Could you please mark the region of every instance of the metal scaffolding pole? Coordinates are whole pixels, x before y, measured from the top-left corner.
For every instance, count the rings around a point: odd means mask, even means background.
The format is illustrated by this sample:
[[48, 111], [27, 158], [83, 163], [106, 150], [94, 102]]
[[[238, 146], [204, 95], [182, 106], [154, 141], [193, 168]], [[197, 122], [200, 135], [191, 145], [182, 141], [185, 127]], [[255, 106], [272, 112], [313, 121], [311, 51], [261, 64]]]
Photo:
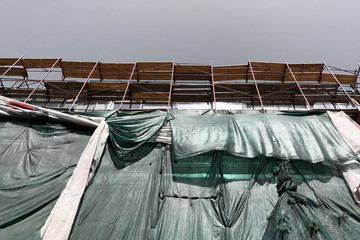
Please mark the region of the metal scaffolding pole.
[[173, 61], [172, 70], [170, 84], [170, 86], [168, 100], [167, 113], [169, 110], [171, 101], [172, 93], [173, 86], [174, 74], [175, 64], [175, 60]]
[[15, 61], [0, 77], [0, 82], [2, 86], [2, 88], [6, 88], [5, 87], [1, 79], [17, 64], [17, 63], [25, 56], [23, 55]]
[[45, 82], [46, 77], [50, 74], [53, 69], [61, 59], [61, 56], [60, 56], [51, 67], [44, 77], [42, 79], [36, 86], [33, 90], [24, 101], [26, 103], [28, 100], [40, 85], [44, 80]]
[[358, 107], [354, 101], [347, 92], [343, 86], [333, 73], [326, 63], [325, 63], [323, 59], [322, 61], [323, 63], [326, 68], [330, 73], [335, 80], [347, 96], [349, 99], [352, 105], [359, 111], [360, 111], [359, 107]]
[[214, 104], [214, 108], [215, 112], [217, 111], [216, 106], [216, 96], [215, 87], [214, 76], [212, 63], [210, 64], [211, 70], [211, 75], [212, 89]]
[[100, 57], [97, 62], [95, 64], [88, 76], [86, 80], [78, 93], [72, 104], [69, 109], [70, 112], [71, 110], [76, 102], [77, 102], [78, 98], [80, 95], [82, 91], [86, 85], [88, 81], [95, 69], [99, 63], [101, 59]]
[[137, 59], [136, 62], [135, 61], [134, 66], [130, 75], [125, 91], [121, 101], [120, 108], [121, 111], [122, 109], [123, 103], [128, 90], [130, 85], [130, 83], [136, 68], [137, 68]]
[[303, 97], [306, 102], [307, 105], [310, 110], [312, 110], [312, 108], [307, 99], [305, 95], [300, 86], [300, 85], [296, 79], [295, 76], [292, 71], [288, 63], [287, 62], [286, 60], [285, 62], [286, 66], [289, 70], [290, 74], [291, 74], [295, 82]]
[[358, 83], [357, 82], [359, 77], [360, 71], [360, 64], [358, 61], [357, 63], [359, 67], [357, 71], [357, 75], [354, 86], [357, 91], [358, 91]]
[[263, 112], [264, 113], [265, 113], [264, 104], [263, 106], [262, 98], [260, 94], [260, 93], [255, 77], [252, 67], [250, 59], [248, 59], [249, 68], [250, 68], [252, 75], [255, 85], [259, 100], [260, 100], [261, 105]]

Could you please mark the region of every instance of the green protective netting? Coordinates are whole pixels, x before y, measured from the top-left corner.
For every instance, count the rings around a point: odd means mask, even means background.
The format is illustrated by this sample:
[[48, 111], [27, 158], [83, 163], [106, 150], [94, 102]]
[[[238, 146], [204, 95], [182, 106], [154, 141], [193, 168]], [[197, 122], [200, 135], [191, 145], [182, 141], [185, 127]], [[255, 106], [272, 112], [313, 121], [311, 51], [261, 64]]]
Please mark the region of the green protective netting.
[[143, 144], [153, 136], [166, 122], [168, 118], [168, 114], [164, 111], [156, 110], [151, 111], [125, 112], [118, 111], [109, 116], [106, 120], [109, 127], [109, 132], [110, 143], [109, 145], [110, 153], [115, 164], [119, 168], [125, 167], [127, 163], [121, 159], [127, 154]]
[[157, 239], [260, 239], [266, 226], [266, 217], [272, 210], [277, 198], [274, 180], [271, 175], [277, 159], [260, 156], [256, 158], [240, 158], [221, 151], [214, 151], [203, 154], [179, 160], [167, 158], [161, 178], [162, 182], [160, 191], [161, 209], [155, 229]]
[[158, 200], [159, 184], [159, 173], [161, 164], [165, 151], [161, 146], [156, 148], [151, 144], [149, 147], [147, 142], [133, 152], [128, 156], [124, 157], [124, 161], [129, 160], [134, 163], [126, 168], [118, 169], [114, 166], [114, 163], [110, 156], [109, 150], [107, 147], [102, 158], [99, 168], [92, 182], [86, 191], [80, 208], [75, 221], [70, 239], [145, 239], [149, 232], [153, 216], [157, 210], [156, 204]]
[[[116, 112], [106, 118], [111, 133], [98, 169], [85, 192], [74, 223], [70, 239], [235, 239], [328, 239], [329, 233], [333, 239], [353, 239], [360, 226], [360, 209], [355, 204], [338, 168], [338, 163], [358, 159], [343, 141], [332, 125], [326, 114], [312, 113], [291, 114], [275, 112], [266, 114], [224, 111], [172, 111], [173, 120], [164, 110], [143, 112]], [[36, 239], [40, 228], [48, 215], [80, 155], [69, 161], [70, 166], [57, 159], [69, 159], [60, 154], [69, 154], [70, 150], [58, 149], [49, 161], [41, 160], [47, 166], [45, 175], [40, 166], [34, 168], [42, 173], [26, 178], [37, 182], [32, 184], [37, 190], [44, 189], [35, 199], [42, 197], [42, 193], [49, 194], [46, 200], [29, 205], [32, 211], [18, 221], [0, 230], [0, 239]], [[147, 142], [169, 119], [172, 127], [172, 146]], [[26, 164], [16, 165], [15, 170], [22, 172], [38, 158], [24, 157], [30, 154], [4, 147], [9, 157], [20, 153], [18, 163], [27, 158]], [[89, 135], [73, 132], [61, 126], [79, 138], [84, 138], [84, 146], [72, 149], [80, 153], [88, 141]], [[290, 159], [288, 172], [275, 171], [286, 159]], [[51, 146], [57, 141], [41, 140], [35, 149]], [[17, 199], [22, 205], [18, 209], [24, 212], [31, 200], [23, 203], [21, 194]], [[11, 194], [0, 190], [0, 201]], [[43, 176], [48, 176], [49, 182], [43, 183]], [[0, 160], [7, 166], [8, 157]], [[62, 173], [56, 176], [52, 175], [57, 169]], [[32, 138], [26, 137], [25, 146], [30, 146], [27, 141]], [[14, 131], [12, 139], [19, 139]], [[30, 132], [37, 128], [31, 124]], [[19, 181], [17, 174], [13, 181]]]
[[[169, 147], [155, 146], [146, 143], [125, 157], [124, 160], [134, 163], [119, 170], [115, 166], [107, 149], [93, 181], [86, 191], [74, 225], [70, 239], [261, 239], [271, 235], [264, 232], [277, 226], [276, 216], [295, 207], [295, 211], [304, 211], [291, 217], [289, 228], [296, 228], [298, 221], [305, 223], [303, 230], [311, 234], [311, 227], [305, 227], [312, 221], [317, 224], [324, 218], [323, 225], [328, 222], [340, 221], [342, 225], [336, 230], [337, 234], [351, 227], [360, 227], [360, 211], [352, 200], [345, 183], [335, 169], [321, 163], [315, 164], [298, 160], [290, 161], [293, 168], [292, 178], [299, 184], [297, 188], [301, 199], [307, 198], [308, 206], [298, 201], [307, 210], [288, 204], [287, 191], [279, 198], [276, 186], [276, 179], [271, 175], [282, 160], [261, 156], [254, 158], [242, 158], [220, 151], [215, 151], [179, 160], [171, 158], [172, 153]], [[295, 230], [290, 239], [300, 239], [307, 235]], [[312, 214], [327, 210], [325, 215], [318, 219], [312, 217]], [[327, 189], [314, 189], [310, 186], [321, 184]], [[324, 236], [332, 231], [321, 228]], [[276, 237], [280, 230], [271, 234]], [[350, 232], [346, 236], [353, 236]], [[275, 215], [275, 220], [270, 218]], [[346, 219], [340, 219], [346, 215]]]
[[[172, 161], [169, 147], [158, 146], [154, 148], [146, 143], [125, 157], [124, 161], [128, 160], [135, 163], [119, 170], [115, 167], [108, 150], [103, 157], [99, 168], [93, 181], [86, 191], [72, 231], [70, 239], [240, 239], [236, 236], [260, 237], [266, 226], [266, 218], [272, 210], [277, 198], [274, 180], [270, 174], [277, 160], [263, 157], [255, 159], [240, 159], [225, 153], [215, 153], [211, 156], [206, 155], [187, 159], [186, 163]], [[198, 166], [190, 173], [183, 173], [193, 161], [198, 161]]]
[[[320, 195], [312, 189], [317, 197], [317, 202], [297, 192], [297, 184], [294, 180], [291, 171], [289, 162], [282, 162], [275, 173], [277, 176], [277, 190], [279, 195], [279, 199], [274, 209], [269, 217], [269, 221], [263, 239], [351, 239], [355, 240], [359, 238], [360, 232], [359, 216], [357, 212], [346, 210], [347, 201], [333, 202], [334, 199]], [[333, 191], [337, 191], [336, 188], [327, 187]], [[310, 186], [314, 181], [306, 181]], [[338, 209], [336, 204], [343, 207]], [[337, 194], [328, 194], [332, 197]], [[325, 178], [319, 174], [324, 181]]]
[[337, 131], [326, 113], [320, 113], [296, 114], [276, 112], [264, 114], [255, 113], [247, 114], [227, 111], [215, 113], [210, 111], [201, 113], [172, 111], [172, 114], [175, 118], [171, 120], [172, 140], [175, 156], [178, 159], [204, 153], [213, 150], [226, 151], [234, 155], [241, 157], [252, 158], [261, 155], [283, 159], [299, 159], [312, 162], [329, 161], [333, 163], [341, 163], [358, 158], [343, 140]]
[[58, 197], [65, 186], [76, 164], [92, 133], [92, 129], [84, 129], [77, 127], [47, 122], [39, 120], [18, 120], [1, 118], [0, 124], [0, 239], [8, 240], [11, 239], [39, 239], [40, 235], [39, 230], [45, 222]]
[[[114, 150], [113, 139], [109, 140], [108, 147], [93, 181], [86, 191], [71, 234], [71, 239], [268, 239], [284, 239], [325, 238], [332, 233], [334, 238], [341, 236], [351, 239], [357, 234], [350, 233], [350, 229], [360, 227], [360, 210], [355, 204], [338, 168], [337, 164], [352, 159], [357, 159], [338, 134], [325, 114], [312, 114], [304, 113], [297, 116], [291, 114], [271, 113], [267, 115], [225, 111], [217, 113], [200, 111], [171, 111], [175, 119], [171, 120], [173, 143], [172, 147], [147, 143], [135, 144], [126, 152], [119, 155], [110, 153]], [[285, 159], [291, 159], [291, 183], [279, 184], [281, 191], [276, 188], [278, 179], [273, 177], [274, 169]], [[151, 125], [153, 119], [144, 117], [143, 123], [134, 122], [139, 128], [134, 127], [132, 131], [141, 132], [145, 123]], [[113, 122], [121, 129], [121, 122]], [[122, 163], [119, 169], [118, 164], [120, 157]], [[326, 229], [327, 224], [333, 228]], [[157, 124], [162, 125], [160, 119]]]

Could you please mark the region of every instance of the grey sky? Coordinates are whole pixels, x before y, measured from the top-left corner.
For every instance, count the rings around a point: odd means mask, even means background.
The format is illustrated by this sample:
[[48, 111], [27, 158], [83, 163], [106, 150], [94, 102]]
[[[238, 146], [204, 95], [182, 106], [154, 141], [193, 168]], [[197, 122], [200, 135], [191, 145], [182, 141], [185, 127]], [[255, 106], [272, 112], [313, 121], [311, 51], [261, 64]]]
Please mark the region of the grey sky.
[[101, 56], [103, 62], [132, 62], [138, 59], [142, 61], [170, 61], [174, 59], [179, 63], [210, 63], [211, 59], [214, 65], [247, 63], [247, 57], [254, 61], [281, 61], [285, 59], [289, 62], [320, 62], [322, 58], [330, 65], [351, 69], [355, 69], [360, 58], [359, 30], [360, 22], [360, 0], [256, 0], [250, 1], [230, 0], [224, 1], [216, 0], [133, 0], [129, 1], [71, 0], [54, 1], [46, 0], [2, 0], [0, 7], [1, 36], [0, 43], [1, 57], [17, 57], [21, 56], [42, 58], [63, 56], [64, 60], [95, 61]]

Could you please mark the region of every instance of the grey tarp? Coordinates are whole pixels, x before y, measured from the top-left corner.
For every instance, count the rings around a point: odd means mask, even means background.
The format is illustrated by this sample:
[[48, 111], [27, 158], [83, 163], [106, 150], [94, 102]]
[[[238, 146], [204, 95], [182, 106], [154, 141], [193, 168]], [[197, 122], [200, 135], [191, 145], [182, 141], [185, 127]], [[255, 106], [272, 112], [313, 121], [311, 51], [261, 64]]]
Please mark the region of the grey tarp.
[[19, 120], [2, 118], [0, 121], [0, 239], [39, 239], [40, 235], [39, 231], [46, 219], [75, 167], [80, 156], [90, 137], [92, 130], [74, 126], [66, 125], [39, 120]]

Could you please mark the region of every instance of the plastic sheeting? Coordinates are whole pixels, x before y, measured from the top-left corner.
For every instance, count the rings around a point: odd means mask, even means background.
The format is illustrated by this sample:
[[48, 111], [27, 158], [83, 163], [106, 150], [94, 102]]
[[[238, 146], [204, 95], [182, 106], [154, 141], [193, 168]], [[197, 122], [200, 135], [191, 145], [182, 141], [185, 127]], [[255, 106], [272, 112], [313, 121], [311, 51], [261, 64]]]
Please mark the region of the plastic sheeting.
[[39, 231], [54, 205], [56, 200], [65, 186], [75, 167], [78, 160], [90, 137], [92, 130], [66, 125], [57, 124], [39, 120], [19, 120], [2, 118], [0, 121], [0, 174], [0, 239], [39, 239], [40, 235]]
[[351, 148], [357, 155], [359, 158], [360, 156], [360, 126], [355, 122], [348, 116], [343, 112], [328, 112], [328, 114], [332, 122], [344, 140]]
[[121, 160], [126, 154], [135, 149], [143, 144], [153, 136], [166, 122], [168, 118], [168, 114], [166, 112], [158, 110], [154, 110], [152, 111], [128, 112], [117, 112], [107, 118], [106, 121], [109, 127], [110, 135], [110, 152], [114, 161], [115, 165], [119, 168], [124, 167], [125, 163]]
[[47, 239], [51, 240], [60, 239], [68, 239], [75, 217], [78, 207], [90, 178], [91, 167], [93, 166], [95, 170], [101, 158], [109, 133], [107, 124], [103, 121], [96, 129], [83, 152], [71, 177], [67, 183], [65, 188], [62, 192], [44, 226], [42, 227], [41, 232], [42, 239]]
[[233, 114], [230, 112], [219, 112], [215, 115], [212, 111], [201, 114], [185, 114], [178, 111], [171, 112], [176, 118], [171, 121], [172, 135], [172, 141], [174, 149], [175, 157], [179, 159], [199, 154], [213, 150], [219, 150], [226, 151], [236, 156], [250, 158], [262, 155], [270, 157], [274, 156], [281, 159], [299, 159], [312, 162], [329, 161], [333, 163], [342, 163], [348, 161], [358, 159], [355, 154], [343, 140], [332, 124], [327, 114], [325, 113], [308, 114], [303, 116], [298, 116], [298, 114], [284, 113], [250, 114]]
[[[272, 209], [272, 202], [276, 202], [277, 196], [272, 177], [268, 173], [272, 172], [272, 166], [273, 160], [266, 161], [261, 157], [258, 162], [253, 159], [243, 159], [241, 167], [234, 169], [238, 158], [226, 154], [222, 156], [218, 155], [209, 162], [208, 156], [201, 156], [197, 161], [204, 164], [191, 174], [180, 173], [189, 168], [189, 163], [193, 161], [189, 158], [187, 164], [173, 162], [170, 157], [170, 149], [159, 146], [142, 158], [152, 147], [145, 144], [123, 160], [137, 160], [133, 164], [119, 170], [115, 168], [108, 152], [104, 156], [96, 176], [86, 192], [73, 229], [70, 239], [196, 239], [222, 239], [229, 235], [239, 240], [238, 236], [262, 236], [258, 228], [263, 229], [266, 225], [266, 217]], [[266, 196], [268, 201], [259, 201]]]
[[58, 111], [37, 106], [29, 104], [12, 99], [5, 97], [0, 95], [0, 116], [12, 117], [28, 119], [31, 118], [56, 120], [68, 123], [79, 124], [77, 125], [95, 128], [98, 126], [101, 120], [100, 118], [93, 117], [93, 118], [77, 115], [72, 115]]
[[115, 167], [108, 150], [106, 150], [98, 170], [91, 184], [86, 191], [71, 234], [70, 239], [145, 239], [151, 226], [151, 218], [157, 209], [152, 205], [157, 203], [159, 180], [158, 176], [164, 151], [161, 147], [153, 149], [154, 145], [146, 146], [146, 144], [141, 147], [132, 153], [129, 157], [133, 164], [120, 170]]
[[[354, 152], [347, 145], [334, 127], [326, 114], [320, 113], [269, 113], [265, 114], [223, 111], [216, 113], [209, 111], [171, 111], [172, 119], [166, 112], [158, 111], [147, 112], [118, 112], [108, 117], [110, 137], [99, 167], [85, 192], [72, 229], [70, 239], [260, 239], [265, 238], [282, 239], [325, 238], [334, 232], [335, 237], [342, 236], [353, 239], [352, 233], [340, 234], [345, 231], [360, 227], [360, 212], [346, 186], [340, 167], [358, 160]], [[170, 120], [172, 131], [172, 146], [147, 142], [168, 120]], [[281, 182], [279, 178], [273, 177], [274, 169], [286, 159], [290, 160], [291, 176], [284, 175], [288, 181]], [[326, 229], [327, 224], [335, 229]], [[42, 210], [35, 214], [42, 214]]]
[[[129, 161], [133, 163], [122, 169], [116, 169], [107, 150], [96, 175], [86, 192], [71, 234], [70, 239], [262, 239], [269, 235], [264, 233], [269, 226], [278, 226], [271, 220], [272, 212], [276, 219], [278, 209], [288, 211], [283, 205], [289, 201], [278, 196], [276, 181], [272, 174], [281, 160], [261, 156], [250, 159], [236, 157], [224, 152], [215, 151], [177, 161], [171, 157], [171, 149], [159, 145], [152, 150], [153, 146], [146, 146], [148, 142], [126, 157], [123, 161]], [[314, 164], [302, 161], [291, 161], [294, 179], [299, 182], [298, 192], [315, 204], [307, 207], [296, 219], [292, 216], [290, 225], [293, 230], [298, 222], [303, 220], [305, 231], [311, 233], [307, 226], [308, 218], [315, 219], [310, 215], [326, 209], [332, 220], [337, 220], [342, 213], [349, 216], [344, 220], [342, 230], [351, 228], [360, 227], [360, 210], [353, 202], [340, 173], [334, 169], [320, 163]], [[323, 225], [321, 231], [326, 232], [325, 222], [319, 217], [318, 223]], [[295, 231], [296, 239], [306, 236]]]
[[[274, 209], [269, 217], [269, 221], [263, 239], [350, 239], [357, 240], [360, 233], [359, 226], [359, 211], [355, 212], [348, 209], [346, 199], [348, 195], [345, 193], [342, 200], [335, 202], [336, 193], [327, 194], [327, 197], [315, 191], [311, 186], [316, 181], [310, 181], [305, 177], [306, 182], [314, 193], [317, 201], [315, 201], [301, 194], [297, 193], [297, 184], [293, 179], [290, 167], [290, 163], [282, 162], [275, 173], [277, 176], [277, 188], [279, 195], [279, 199]], [[330, 180], [333, 176], [325, 174], [316, 174], [316, 177]], [[315, 177], [314, 171], [305, 171]], [[333, 191], [337, 191], [336, 188], [327, 187]], [[341, 183], [337, 185], [341, 187]]]
[[[334, 237], [341, 236], [341, 232], [360, 227], [360, 213], [349, 193], [339, 168], [339, 164], [351, 160], [357, 161], [357, 157], [346, 144], [331, 123], [326, 114], [305, 114], [298, 116], [287, 114], [240, 114], [228, 112], [213, 113], [196, 111], [190, 112], [173, 111], [174, 120], [170, 120], [172, 130], [173, 148], [146, 143], [119, 157], [107, 151], [92, 183], [86, 191], [70, 239], [260, 239], [270, 237], [281, 239], [300, 239], [306, 237], [320, 238], [333, 232], [324, 226], [320, 228], [320, 224], [337, 224], [338, 218], [342, 225], [334, 228]], [[276, 167], [284, 159], [292, 159], [293, 178], [296, 182], [296, 188], [283, 188], [280, 195], [276, 187], [276, 180], [272, 175]], [[282, 214], [288, 210], [292, 221], [288, 230], [294, 229], [291, 236], [283, 233], [287, 228], [277, 227], [277, 215]], [[297, 190], [297, 199], [307, 199], [309, 204], [305, 206], [300, 200], [294, 205], [290, 205], [291, 200], [297, 201], [294, 193], [291, 197], [289, 192]], [[161, 126], [161, 122], [145, 118], [140, 126], [149, 120]], [[304, 227], [300, 230], [295, 229], [301, 221]], [[357, 234], [347, 233], [346, 237], [351, 239]], [[118, 166], [119, 158], [123, 164]], [[302, 210], [300, 214], [291, 214]], [[318, 218], [311, 217], [318, 213]]]

